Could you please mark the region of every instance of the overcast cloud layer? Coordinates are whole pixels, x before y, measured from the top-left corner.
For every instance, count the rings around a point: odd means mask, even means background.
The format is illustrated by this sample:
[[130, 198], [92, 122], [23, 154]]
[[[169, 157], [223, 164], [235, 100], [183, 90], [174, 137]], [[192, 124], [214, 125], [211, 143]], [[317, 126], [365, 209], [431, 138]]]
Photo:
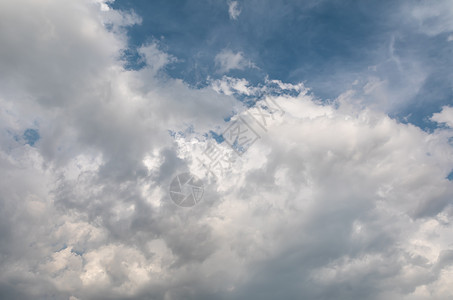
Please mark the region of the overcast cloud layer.
[[[137, 48], [142, 68], [127, 68], [128, 31], [144, 21], [139, 11], [112, 9], [112, 2], [101, 0], [0, 0], [0, 299], [414, 299], [453, 299], [453, 270], [453, 107], [448, 103], [426, 118], [435, 125], [430, 131], [392, 117], [395, 96], [411, 104], [409, 95], [425, 87], [425, 79], [436, 70], [425, 70], [417, 63], [398, 56], [390, 44], [391, 61], [408, 75], [400, 87], [393, 86], [390, 77], [365, 76], [331, 99], [321, 99], [303, 82], [292, 83], [264, 76], [261, 82], [235, 75], [235, 71], [265, 72], [251, 53], [225, 47], [213, 55], [211, 72], [202, 88], [169, 74], [168, 68], [182, 60], [166, 48], [165, 39], [150, 39]], [[395, 13], [412, 25], [420, 35], [440, 38], [447, 44], [453, 41], [453, 2], [437, 1], [433, 4], [409, 3]], [[252, 123], [251, 116], [274, 103], [283, 111], [266, 120], [266, 127], [254, 126], [260, 138], [241, 156], [216, 136], [240, 117]], [[168, 190], [173, 177], [188, 170], [203, 180], [205, 189], [202, 201], [192, 208], [177, 207], [171, 200]], [[235, 160], [222, 173], [206, 174], [198, 160], [211, 144]], [[241, 1], [224, 1], [222, 7], [226, 22], [238, 22], [250, 13]], [[386, 61], [376, 67], [384, 72]]]

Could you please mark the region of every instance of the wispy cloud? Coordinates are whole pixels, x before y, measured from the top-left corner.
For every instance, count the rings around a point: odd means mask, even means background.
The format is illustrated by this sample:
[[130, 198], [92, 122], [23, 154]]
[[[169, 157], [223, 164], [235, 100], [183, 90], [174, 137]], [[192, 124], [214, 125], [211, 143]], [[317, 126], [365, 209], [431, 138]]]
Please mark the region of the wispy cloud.
[[228, 4], [228, 10], [230, 18], [231, 19], [236, 20], [239, 16], [241, 12], [241, 10], [237, 1], [229, 1]]
[[444, 106], [441, 112], [433, 114], [432, 118], [431, 119], [436, 122], [445, 124], [451, 128], [453, 128], [453, 107]]

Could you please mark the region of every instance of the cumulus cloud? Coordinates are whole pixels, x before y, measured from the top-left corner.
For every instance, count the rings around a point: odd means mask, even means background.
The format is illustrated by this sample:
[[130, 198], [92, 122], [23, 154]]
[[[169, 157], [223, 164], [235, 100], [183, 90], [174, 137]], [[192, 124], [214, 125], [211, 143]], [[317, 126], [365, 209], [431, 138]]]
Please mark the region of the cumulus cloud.
[[437, 35], [443, 33], [448, 33], [453, 31], [453, 23], [452, 19], [453, 13], [453, 9], [450, 1], [445, 0], [430, 4], [422, 2], [417, 4], [410, 8], [413, 17], [418, 24], [420, 31], [426, 34], [431, 35]]
[[[146, 44], [138, 50], [147, 65], [141, 70], [124, 70], [120, 52], [127, 46], [124, 28], [141, 20], [133, 14], [109, 9], [106, 1], [47, 1], [45, 10], [39, 1], [2, 1], [0, 10], [0, 37], [3, 45], [0, 50], [0, 143], [0, 298], [13, 299], [296, 299], [447, 299], [452, 298], [453, 244], [451, 229], [453, 185], [445, 177], [453, 167], [453, 150], [449, 142], [449, 128], [427, 133], [414, 126], [398, 123], [380, 110], [357, 104], [351, 92], [331, 104], [323, 104], [302, 84], [291, 84], [269, 79], [256, 87], [244, 79], [225, 77], [202, 89], [191, 89], [183, 81], [166, 77], [164, 69], [176, 59], [161, 50], [158, 43]], [[208, 133], [212, 130], [221, 133], [240, 117], [245, 119], [260, 137], [240, 158], [225, 142], [214, 145], [235, 158], [231, 166], [213, 179], [198, 162], [208, 144], [214, 142]], [[168, 187], [172, 177], [184, 171], [191, 171], [205, 181], [205, 195], [201, 203], [190, 209], [177, 208], [169, 198]], [[248, 68], [242, 54], [227, 51], [218, 58], [220, 70]], [[39, 141], [32, 146], [19, 138], [29, 128], [39, 131]], [[364, 97], [380, 89], [385, 83], [374, 79], [364, 89]], [[446, 107], [432, 119], [450, 124], [451, 108]], [[278, 104], [285, 114], [271, 114], [271, 104]], [[243, 105], [240, 97], [251, 97], [254, 105]]]
[[443, 123], [450, 127], [451, 128], [453, 128], [453, 107], [444, 106], [442, 109], [442, 111], [433, 115], [432, 120], [439, 123]]
[[234, 52], [228, 49], [224, 49], [219, 53], [215, 57], [215, 63], [218, 68], [219, 72], [223, 73], [227, 73], [231, 70], [243, 70], [247, 68], [251, 68], [256, 67], [252, 62], [244, 57], [242, 52]]

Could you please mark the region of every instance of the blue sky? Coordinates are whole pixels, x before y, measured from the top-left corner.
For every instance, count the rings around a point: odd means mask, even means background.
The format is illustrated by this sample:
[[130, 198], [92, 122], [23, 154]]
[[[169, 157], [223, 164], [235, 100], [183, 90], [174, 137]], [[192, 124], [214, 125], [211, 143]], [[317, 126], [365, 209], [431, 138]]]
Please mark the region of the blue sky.
[[[208, 78], [219, 78], [225, 74], [216, 68], [215, 56], [224, 49], [242, 53], [256, 67], [228, 70], [227, 75], [244, 78], [253, 83], [261, 82], [267, 77], [293, 83], [303, 82], [323, 101], [332, 100], [353, 86], [354, 81], [364, 86], [370, 76], [388, 81], [389, 100], [392, 104], [385, 108], [386, 112], [403, 122], [409, 122], [430, 131], [438, 125], [428, 120], [430, 116], [452, 101], [453, 42], [448, 41], [449, 32], [442, 32], [434, 36], [420, 30], [420, 23], [401, 13], [410, 12], [411, 2], [404, 1], [238, 1], [240, 15], [235, 19], [229, 18], [227, 1], [130, 1], [120, 0], [113, 3], [114, 8], [136, 11], [143, 19], [142, 23], [131, 27], [128, 31], [130, 48], [127, 57], [131, 67], [138, 68], [142, 66], [134, 50], [157, 39], [162, 49], [176, 57], [177, 61], [166, 67], [170, 76], [181, 79], [193, 86], [205, 86]], [[416, 71], [424, 78], [415, 83], [411, 79]], [[433, 18], [422, 21], [433, 26], [440, 20]]]

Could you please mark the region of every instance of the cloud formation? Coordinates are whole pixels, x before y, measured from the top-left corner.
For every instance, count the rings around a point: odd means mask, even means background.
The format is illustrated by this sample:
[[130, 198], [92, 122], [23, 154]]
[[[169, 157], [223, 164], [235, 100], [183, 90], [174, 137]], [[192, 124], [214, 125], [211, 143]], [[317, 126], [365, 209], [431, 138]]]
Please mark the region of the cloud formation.
[[252, 62], [244, 57], [242, 52], [234, 52], [229, 49], [225, 49], [218, 53], [215, 57], [215, 63], [220, 73], [227, 73], [231, 70], [243, 70], [247, 68], [252, 68], [256, 67]]
[[[136, 14], [112, 9], [107, 1], [45, 1], [15, 0], [0, 3], [0, 102], [0, 298], [5, 299], [447, 299], [452, 298], [453, 246], [452, 229], [453, 205], [453, 184], [446, 177], [453, 168], [451, 107], [446, 107], [431, 120], [449, 125], [430, 132], [392, 119], [376, 106], [363, 104], [375, 92], [387, 84], [377, 79], [365, 84], [359, 101], [352, 90], [328, 104], [316, 98], [303, 83], [294, 84], [268, 79], [261, 85], [255, 85], [243, 78], [223, 77], [200, 89], [189, 88], [182, 80], [169, 77], [164, 70], [178, 59], [164, 51], [158, 42], [147, 43], [138, 50], [145, 67], [138, 70], [125, 70], [122, 55], [127, 46], [126, 27], [142, 21]], [[261, 137], [221, 175], [214, 179], [196, 161], [213, 140], [209, 131], [222, 132], [240, 116], [247, 119]], [[201, 203], [189, 210], [174, 206], [168, 194], [169, 184], [175, 175], [189, 170], [205, 181], [205, 194]], [[216, 57], [221, 72], [252, 67], [241, 52], [225, 50]], [[277, 103], [286, 113], [267, 116], [265, 128], [249, 118], [260, 106], [265, 112], [270, 101]], [[21, 137], [40, 132], [34, 144]], [[216, 145], [227, 154], [234, 151], [224, 142]]]
[[241, 10], [237, 1], [229, 1], [228, 4], [228, 10], [230, 18], [231, 19], [236, 20], [239, 16], [241, 12]]

